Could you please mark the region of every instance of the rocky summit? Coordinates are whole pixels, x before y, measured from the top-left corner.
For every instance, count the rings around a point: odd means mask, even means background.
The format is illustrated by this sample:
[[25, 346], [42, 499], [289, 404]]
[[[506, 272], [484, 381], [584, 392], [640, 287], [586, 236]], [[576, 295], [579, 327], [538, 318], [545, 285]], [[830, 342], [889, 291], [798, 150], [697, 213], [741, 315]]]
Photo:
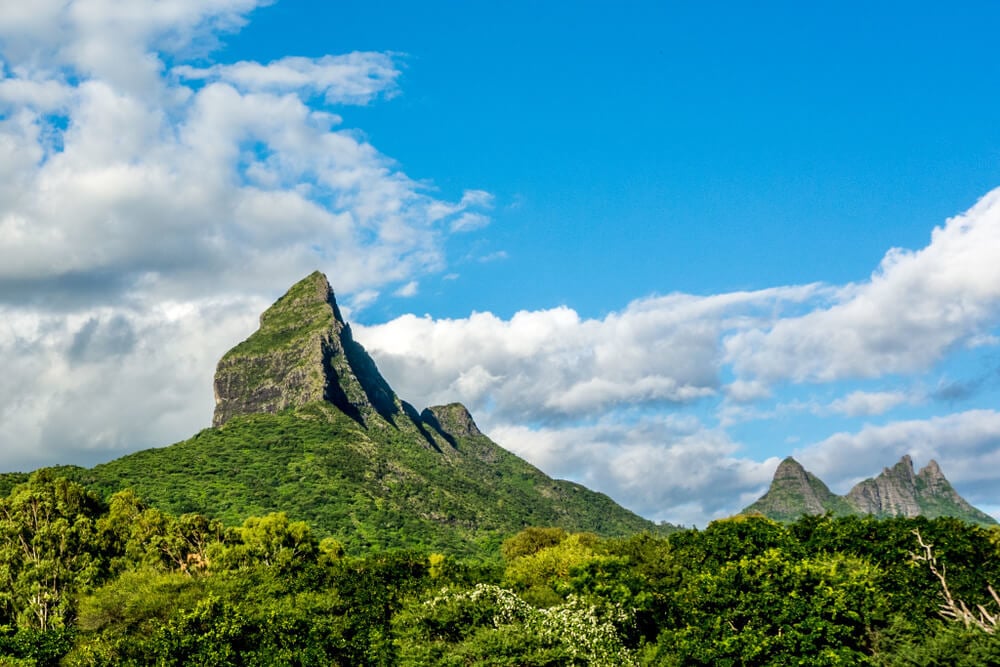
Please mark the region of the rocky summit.
[[236, 415], [274, 413], [315, 402], [329, 402], [364, 425], [377, 414], [387, 421], [394, 421], [404, 410], [404, 406], [381, 375], [374, 362], [361, 345], [354, 341], [350, 326], [344, 321], [327, 278], [321, 272], [315, 272], [296, 284], [260, 317], [260, 328], [248, 338], [224, 355], [217, 367], [214, 383], [216, 403], [213, 425], [220, 426]]
[[413, 547], [473, 553], [528, 526], [549, 526], [616, 536], [642, 531], [668, 532], [675, 527], [654, 524], [619, 506], [608, 497], [571, 482], [555, 480], [490, 440], [478, 427], [468, 409], [457, 403], [417, 410], [396, 395], [343, 318], [327, 278], [317, 271], [299, 282], [261, 315], [259, 329], [224, 355], [218, 363], [214, 381], [216, 403], [212, 427], [181, 443], [136, 453], [90, 469], [64, 472], [106, 495], [128, 486], [155, 506], [177, 514], [196, 512], [236, 525], [248, 517], [283, 511], [292, 519], [308, 521], [317, 533], [334, 537], [350, 549]]
[[831, 492], [823, 482], [807, 471], [790, 456], [779, 464], [769, 489], [759, 500], [743, 510], [743, 514], [758, 513], [779, 521], [793, 521], [803, 515], [823, 514], [830, 512], [837, 516], [856, 515], [870, 515], [878, 517], [954, 517], [982, 525], [997, 524], [992, 517], [974, 507], [958, 494], [945, 477], [936, 461], [931, 460], [927, 466], [915, 473], [911, 457], [907, 455], [891, 468], [885, 468], [877, 477], [864, 480], [853, 487], [846, 496], [839, 496]]

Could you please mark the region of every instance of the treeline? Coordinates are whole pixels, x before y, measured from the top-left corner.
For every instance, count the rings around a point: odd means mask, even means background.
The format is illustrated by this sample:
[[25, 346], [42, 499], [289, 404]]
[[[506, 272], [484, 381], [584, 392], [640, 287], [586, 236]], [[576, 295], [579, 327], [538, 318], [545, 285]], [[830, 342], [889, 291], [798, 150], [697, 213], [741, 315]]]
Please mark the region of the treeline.
[[479, 559], [456, 559], [448, 554], [401, 551], [349, 556], [335, 539], [317, 539], [307, 525], [278, 514], [251, 518], [235, 528], [193, 513], [175, 517], [147, 505], [131, 491], [118, 492], [105, 501], [83, 487], [43, 469], [0, 499], [0, 665], [1000, 665], [1000, 639], [995, 616], [1000, 610], [989, 585], [1000, 580], [1000, 528], [985, 529], [955, 520], [806, 517], [788, 526], [757, 517], [738, 517], [664, 537], [642, 534], [609, 539], [551, 528], [529, 528], [505, 541], [500, 553], [485, 551]]

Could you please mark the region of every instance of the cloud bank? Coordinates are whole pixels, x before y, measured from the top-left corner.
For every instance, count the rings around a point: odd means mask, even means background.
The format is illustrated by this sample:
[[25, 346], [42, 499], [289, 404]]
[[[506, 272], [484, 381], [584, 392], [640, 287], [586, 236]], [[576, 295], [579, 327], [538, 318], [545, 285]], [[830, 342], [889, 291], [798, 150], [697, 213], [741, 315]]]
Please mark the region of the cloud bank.
[[[736, 512], [763, 492], [781, 456], [759, 458], [729, 435], [726, 427], [793, 414], [868, 419], [932, 400], [935, 394], [908, 386], [936, 369], [940, 361], [957, 348], [991, 347], [1000, 317], [1000, 191], [996, 189], [967, 211], [934, 230], [928, 245], [919, 251], [890, 250], [869, 280], [839, 287], [812, 285], [705, 296], [679, 294], [641, 299], [601, 319], [584, 319], [568, 307], [516, 314], [506, 321], [486, 312], [447, 321], [409, 315], [358, 332], [399, 392], [432, 403], [460, 399], [485, 419], [487, 430], [501, 442], [548, 471], [590, 483], [648, 516], [694, 523]], [[871, 476], [909, 451], [918, 461], [936, 457], [973, 502], [992, 504], [1000, 479], [993, 461], [1000, 451], [1000, 424], [991, 410], [872, 425], [830, 437], [800, 452], [814, 472], [842, 485]], [[875, 380], [899, 383], [899, 388], [877, 391], [853, 389], [830, 400], [782, 398], [794, 389], [827, 386], [838, 392], [845, 382]], [[691, 415], [682, 434], [664, 426], [663, 416]]]

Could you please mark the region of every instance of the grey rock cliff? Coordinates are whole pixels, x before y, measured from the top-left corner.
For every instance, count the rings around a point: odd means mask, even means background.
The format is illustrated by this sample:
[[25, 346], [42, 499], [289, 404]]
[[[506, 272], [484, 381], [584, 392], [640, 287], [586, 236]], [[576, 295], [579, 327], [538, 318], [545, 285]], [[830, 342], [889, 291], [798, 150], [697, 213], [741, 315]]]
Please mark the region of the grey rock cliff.
[[864, 480], [851, 489], [847, 495], [847, 499], [859, 512], [881, 516], [897, 516], [912, 517], [921, 515], [921, 507], [917, 497], [916, 477], [910, 455], [905, 455], [894, 467], [884, 469], [876, 478]]

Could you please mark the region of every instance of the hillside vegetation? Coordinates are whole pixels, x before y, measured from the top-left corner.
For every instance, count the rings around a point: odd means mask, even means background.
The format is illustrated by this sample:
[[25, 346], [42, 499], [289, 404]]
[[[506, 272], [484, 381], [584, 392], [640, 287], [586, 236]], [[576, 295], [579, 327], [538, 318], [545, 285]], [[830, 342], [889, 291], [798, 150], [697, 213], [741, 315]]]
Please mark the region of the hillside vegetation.
[[503, 539], [528, 526], [544, 525], [611, 536], [666, 529], [622, 509], [608, 497], [573, 483], [553, 480], [480, 434], [440, 441], [440, 451], [412, 433], [389, 428], [369, 430], [328, 404], [311, 404], [282, 413], [236, 416], [220, 428], [207, 429], [188, 440], [168, 447], [143, 451], [88, 470], [66, 470], [71, 477], [106, 496], [129, 487], [152, 504], [174, 514], [197, 512], [236, 526], [248, 517], [281, 511], [293, 519], [308, 521], [319, 537], [334, 536], [353, 554], [372, 548], [424, 548], [471, 555], [498, 546]]
[[[526, 529], [471, 558], [420, 549], [345, 554], [342, 545], [279, 513], [249, 518], [235, 528], [196, 514], [176, 516], [146, 504], [133, 491], [117, 491], [107, 503], [84, 487], [44, 469], [0, 500], [0, 665], [176, 665], [411, 665], [952, 665], [972, 667], [1000, 663], [1000, 637], [995, 620], [1000, 604], [990, 584], [1000, 580], [1000, 532], [954, 520], [807, 517], [786, 526], [761, 517], [740, 517], [665, 536], [640, 533], [616, 539], [543, 526]], [[972, 610], [964, 623], [954, 612]]]

